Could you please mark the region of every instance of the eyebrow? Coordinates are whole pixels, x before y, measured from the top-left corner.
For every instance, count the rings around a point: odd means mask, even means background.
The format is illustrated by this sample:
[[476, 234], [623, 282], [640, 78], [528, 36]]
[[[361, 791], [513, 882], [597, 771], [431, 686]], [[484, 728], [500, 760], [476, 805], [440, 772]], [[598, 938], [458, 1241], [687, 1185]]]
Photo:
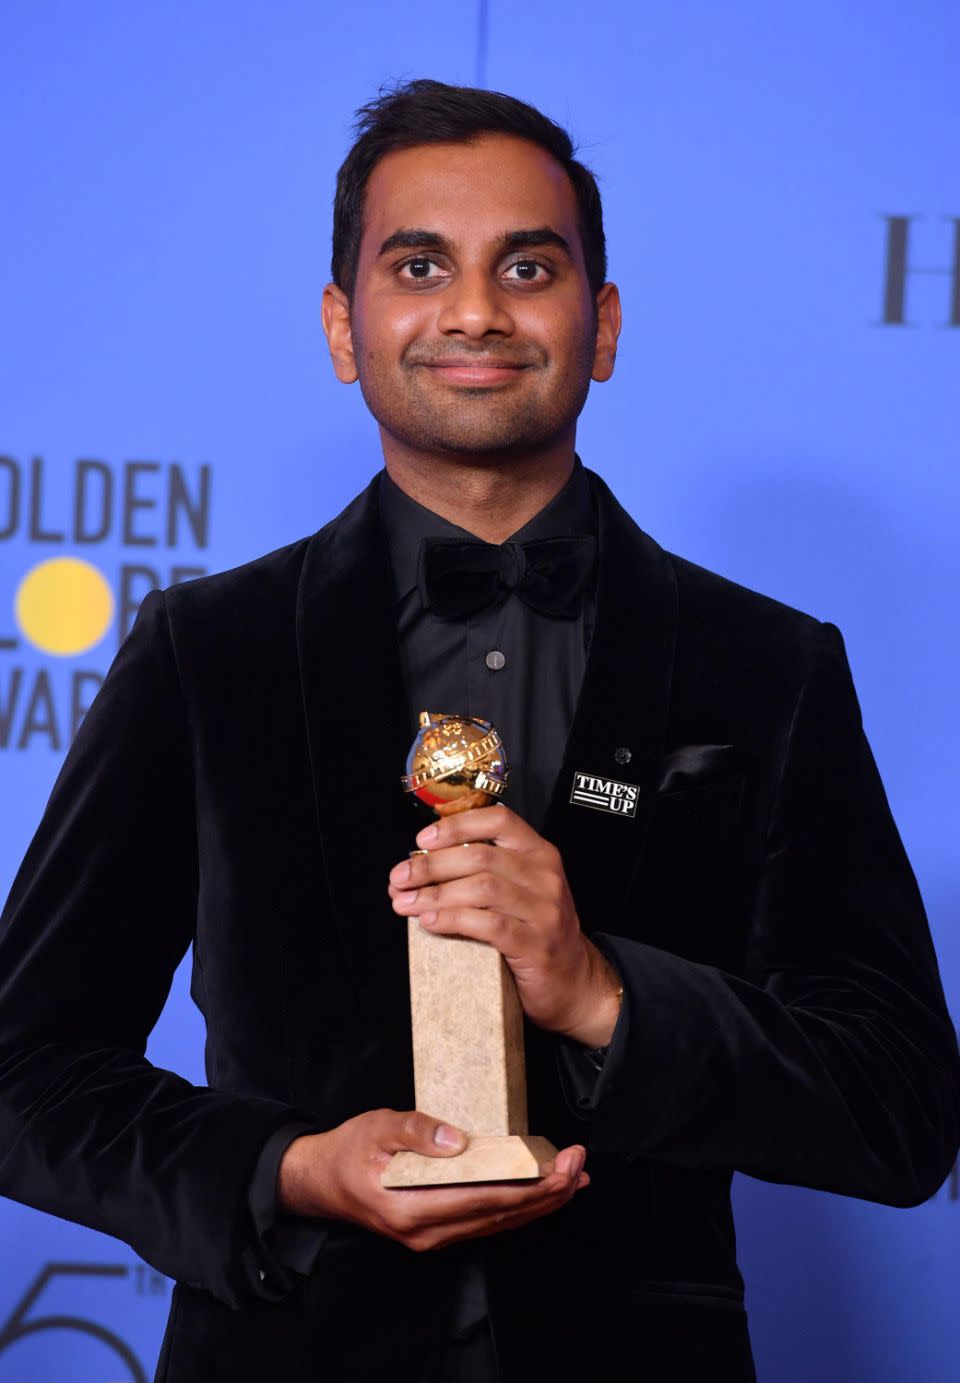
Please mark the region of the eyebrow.
[[[499, 251], [505, 253], [511, 250], [551, 246], [564, 252], [569, 258], [573, 258], [568, 240], [548, 226], [503, 232], [495, 242]], [[421, 228], [401, 228], [386, 238], [379, 248], [378, 258], [395, 250], [403, 248], [431, 249], [443, 252], [449, 252], [454, 243], [440, 233]]]

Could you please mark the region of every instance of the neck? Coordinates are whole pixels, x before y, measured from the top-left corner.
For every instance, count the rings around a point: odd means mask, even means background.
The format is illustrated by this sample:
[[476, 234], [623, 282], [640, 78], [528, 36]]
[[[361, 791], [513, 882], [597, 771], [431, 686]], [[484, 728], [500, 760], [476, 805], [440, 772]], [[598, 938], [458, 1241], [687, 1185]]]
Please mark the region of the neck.
[[575, 460], [572, 440], [561, 447], [524, 457], [478, 458], [465, 455], [454, 459], [384, 447], [385, 468], [392, 481], [415, 501], [486, 542], [499, 544], [536, 515], [562, 488], [571, 475]]

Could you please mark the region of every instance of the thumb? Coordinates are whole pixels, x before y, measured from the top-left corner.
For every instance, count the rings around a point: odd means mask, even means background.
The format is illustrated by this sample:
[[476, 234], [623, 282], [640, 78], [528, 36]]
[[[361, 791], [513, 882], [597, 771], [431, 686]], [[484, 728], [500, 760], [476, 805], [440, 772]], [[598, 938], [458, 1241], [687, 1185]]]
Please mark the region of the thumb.
[[418, 1111], [410, 1111], [396, 1114], [388, 1130], [384, 1146], [390, 1152], [408, 1150], [431, 1156], [452, 1156], [464, 1150], [469, 1140], [467, 1133], [434, 1117]]

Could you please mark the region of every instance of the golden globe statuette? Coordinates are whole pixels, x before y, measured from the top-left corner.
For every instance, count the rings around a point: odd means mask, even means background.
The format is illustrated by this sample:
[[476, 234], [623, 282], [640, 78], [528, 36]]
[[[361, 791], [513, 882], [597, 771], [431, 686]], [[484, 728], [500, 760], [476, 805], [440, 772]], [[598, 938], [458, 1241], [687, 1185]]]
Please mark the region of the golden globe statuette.
[[[408, 917], [408, 946], [416, 1108], [465, 1130], [471, 1138], [464, 1152], [450, 1157], [432, 1157], [410, 1151], [396, 1152], [380, 1177], [385, 1188], [540, 1178], [551, 1170], [558, 1150], [545, 1138], [528, 1135], [522, 1010], [512, 973], [500, 953], [488, 943], [470, 938], [432, 934], [421, 928], [417, 917]], [[441, 816], [493, 803], [505, 792], [508, 770], [500, 736], [488, 721], [458, 715], [421, 712], [419, 731], [407, 759], [403, 788]]]

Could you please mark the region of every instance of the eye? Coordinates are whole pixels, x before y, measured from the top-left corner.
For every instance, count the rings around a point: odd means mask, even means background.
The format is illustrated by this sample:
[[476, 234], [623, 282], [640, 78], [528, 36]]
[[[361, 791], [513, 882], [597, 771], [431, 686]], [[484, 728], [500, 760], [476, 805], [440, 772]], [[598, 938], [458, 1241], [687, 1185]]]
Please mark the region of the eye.
[[520, 259], [508, 266], [509, 271], [515, 269], [519, 271], [518, 277], [515, 281], [534, 283], [544, 282], [551, 276], [551, 272], [547, 266], [531, 259]]
[[[425, 256], [417, 256], [404, 261], [398, 266], [396, 272], [400, 276], [421, 281], [438, 277], [429, 273], [429, 268], [439, 268], [435, 261]], [[410, 269], [411, 273], [407, 276], [401, 272], [406, 269]]]

